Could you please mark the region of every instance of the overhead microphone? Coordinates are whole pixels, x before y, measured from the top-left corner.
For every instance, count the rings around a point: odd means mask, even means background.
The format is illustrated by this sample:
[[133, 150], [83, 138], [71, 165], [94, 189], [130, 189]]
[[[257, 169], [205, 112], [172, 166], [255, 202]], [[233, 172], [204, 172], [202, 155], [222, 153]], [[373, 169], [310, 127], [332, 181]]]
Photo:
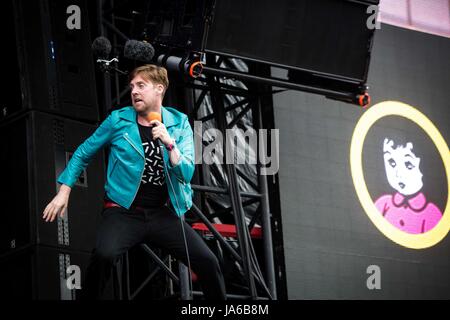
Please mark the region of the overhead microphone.
[[155, 51], [154, 47], [149, 43], [145, 41], [132, 40], [128, 40], [125, 45], [124, 50], [124, 55], [126, 58], [143, 62], [151, 62], [152, 58], [154, 57]]
[[115, 57], [109, 60], [109, 56], [111, 52], [112, 48], [110, 41], [106, 37], [100, 36], [93, 41], [92, 46], [93, 53], [95, 57], [98, 57], [96, 61], [100, 68], [102, 72], [108, 73], [112, 71], [118, 72], [123, 75], [127, 75], [127, 72], [122, 71], [117, 68], [117, 65], [119, 61], [118, 57]]
[[92, 48], [94, 55], [95, 56], [101, 59], [107, 59], [111, 53], [112, 47], [110, 41], [105, 37], [102, 36], [98, 37], [93, 41]]

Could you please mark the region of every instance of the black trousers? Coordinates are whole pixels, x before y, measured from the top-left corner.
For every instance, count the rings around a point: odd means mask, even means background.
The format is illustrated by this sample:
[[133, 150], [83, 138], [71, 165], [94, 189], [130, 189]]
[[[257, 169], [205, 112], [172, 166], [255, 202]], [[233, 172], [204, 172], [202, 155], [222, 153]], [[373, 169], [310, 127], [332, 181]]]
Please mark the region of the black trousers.
[[[144, 211], [130, 210], [120, 207], [107, 208], [102, 211], [102, 220], [98, 230], [96, 245], [89, 265], [87, 269], [84, 286], [81, 293], [82, 299], [100, 299], [102, 295], [107, 282], [111, 275], [113, 265], [118, 262], [119, 258], [132, 247], [143, 242], [162, 248], [187, 265], [186, 252], [180, 220], [166, 205], [158, 208], [148, 209]], [[183, 221], [186, 237], [191, 268], [197, 275], [206, 300], [226, 300], [225, 286], [222, 272], [217, 258], [204, 241], [187, 223]]]

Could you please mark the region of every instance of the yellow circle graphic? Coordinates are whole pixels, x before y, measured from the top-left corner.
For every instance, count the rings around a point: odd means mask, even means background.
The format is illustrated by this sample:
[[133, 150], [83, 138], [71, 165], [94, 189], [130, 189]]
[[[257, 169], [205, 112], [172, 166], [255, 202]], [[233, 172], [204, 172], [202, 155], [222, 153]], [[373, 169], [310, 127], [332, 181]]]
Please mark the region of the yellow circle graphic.
[[407, 233], [397, 228], [384, 218], [375, 205], [369, 193], [365, 180], [362, 165], [362, 154], [364, 141], [368, 132], [375, 122], [384, 117], [389, 116], [400, 116], [410, 120], [423, 129], [435, 145], [440, 155], [443, 162], [446, 174], [447, 184], [447, 193], [450, 193], [450, 156], [449, 149], [444, 139], [439, 131], [427, 117], [416, 109], [409, 105], [400, 102], [392, 101], [387, 101], [378, 104], [372, 107], [365, 112], [356, 125], [352, 138], [350, 152], [350, 159], [351, 173], [355, 189], [360, 202], [363, 208], [372, 222], [384, 235], [396, 243], [405, 247], [416, 249], [422, 249], [430, 247], [438, 243], [446, 236], [450, 229], [450, 198], [448, 194], [445, 209], [442, 218], [434, 228], [427, 232], [419, 234], [413, 234]]

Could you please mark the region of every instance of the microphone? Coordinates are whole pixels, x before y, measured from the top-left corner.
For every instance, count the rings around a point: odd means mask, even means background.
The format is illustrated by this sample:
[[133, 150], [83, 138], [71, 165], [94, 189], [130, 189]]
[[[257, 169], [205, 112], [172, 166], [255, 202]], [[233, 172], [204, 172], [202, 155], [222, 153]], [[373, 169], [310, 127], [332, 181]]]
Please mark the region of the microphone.
[[[146, 117], [147, 121], [150, 121], [157, 120], [161, 122], [162, 122], [162, 120], [161, 113], [157, 112], [149, 112]], [[158, 138], [157, 137], [157, 142], [159, 147], [163, 147], [163, 145], [160, 139]]]
[[161, 122], [162, 120], [161, 113], [157, 112], [149, 112], [146, 117], [147, 121], [150, 121], [148, 122], [155, 120], [157, 120]]
[[92, 44], [92, 49], [94, 53], [95, 56], [100, 58], [101, 59], [106, 59], [108, 58], [110, 53], [111, 53], [112, 47], [110, 42], [106, 37], [100, 36], [95, 39]]
[[98, 58], [96, 61], [99, 65], [102, 72], [108, 73], [112, 71], [115, 71], [125, 76], [127, 73], [118, 69], [117, 65], [119, 61], [117, 57], [110, 60], [108, 58], [111, 52], [112, 48], [110, 41], [106, 37], [100, 36], [95, 39], [92, 44], [92, 48], [94, 56]]
[[132, 40], [128, 40], [125, 45], [124, 50], [124, 55], [126, 58], [143, 62], [151, 62], [152, 59], [155, 53], [155, 50], [151, 44], [145, 41]]

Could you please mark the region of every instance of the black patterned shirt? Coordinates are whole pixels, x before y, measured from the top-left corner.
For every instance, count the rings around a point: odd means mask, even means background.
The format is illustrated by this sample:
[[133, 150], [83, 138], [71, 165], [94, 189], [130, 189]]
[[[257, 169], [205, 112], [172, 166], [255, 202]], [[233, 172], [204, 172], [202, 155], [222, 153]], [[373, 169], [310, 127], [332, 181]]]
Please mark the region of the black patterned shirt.
[[156, 207], [164, 205], [168, 199], [168, 192], [165, 180], [163, 156], [161, 147], [158, 147], [158, 142], [152, 139], [151, 127], [143, 126], [138, 123], [139, 130], [145, 155], [145, 165], [141, 180], [140, 186], [132, 206], [149, 207]]

